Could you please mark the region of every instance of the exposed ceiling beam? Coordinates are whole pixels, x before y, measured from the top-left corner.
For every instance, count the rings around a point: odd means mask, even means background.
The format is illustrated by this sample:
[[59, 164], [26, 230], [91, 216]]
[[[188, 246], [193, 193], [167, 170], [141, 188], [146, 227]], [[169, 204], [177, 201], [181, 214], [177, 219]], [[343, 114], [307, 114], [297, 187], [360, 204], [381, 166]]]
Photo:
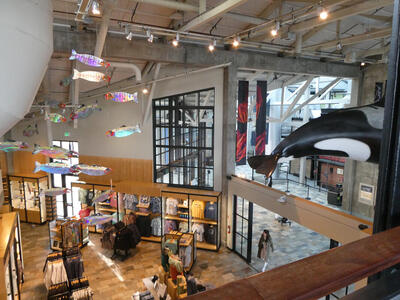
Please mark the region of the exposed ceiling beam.
[[377, 8], [384, 7], [392, 4], [394, 0], [372, 0], [368, 1], [364, 1], [360, 3], [356, 4], [350, 6], [345, 8], [339, 9], [329, 14], [328, 18], [324, 21], [317, 17], [312, 18], [295, 24], [290, 27], [290, 31], [295, 32], [300, 32], [312, 29], [312, 28], [337, 21], [343, 19], [373, 10]]
[[140, 0], [134, 2], [142, 3], [146, 3], [155, 5], [169, 8], [184, 11], [198, 12], [199, 11], [199, 7], [197, 6], [181, 2], [172, 1], [164, 0]]
[[384, 23], [391, 22], [392, 18], [392, 16], [388, 16], [372, 15], [364, 14], [360, 14], [360, 16], [377, 21], [384, 22]]
[[305, 83], [294, 92], [298, 94], [296, 96], [294, 99], [287, 109], [281, 121], [282, 122], [287, 119], [287, 118], [294, 107], [298, 102], [300, 100], [304, 93], [311, 83], [314, 77], [310, 75]]
[[227, 0], [215, 7], [201, 14], [190, 21], [181, 27], [179, 31], [188, 31], [201, 25], [220, 16], [229, 11], [240, 5], [241, 5], [248, 1], [249, 0]]
[[[174, 48], [167, 44], [155, 43], [149, 45], [148, 41], [136, 40], [128, 41], [123, 36], [108, 35], [104, 46], [105, 59], [129, 62], [135, 60], [162, 62], [190, 65], [205, 66], [219, 65], [231, 62], [238, 68], [253, 70], [263, 70], [267, 71], [294, 74], [320, 75], [338, 77], [358, 77], [361, 73], [359, 66], [355, 66], [341, 63], [325, 62], [307, 58], [280, 57], [276, 55], [267, 53], [260, 53], [244, 50], [232, 51], [220, 49], [211, 54], [206, 52], [203, 45], [184, 44], [182, 47]], [[96, 37], [94, 33], [84, 32], [78, 32], [54, 29], [53, 34], [54, 41], [53, 44], [54, 52], [53, 57], [66, 57], [70, 55], [72, 49], [76, 50], [80, 53], [86, 53], [90, 51], [94, 48]]]
[[321, 43], [303, 47], [304, 50], [326, 49], [335, 48], [339, 42], [342, 46], [355, 44], [366, 41], [377, 39], [388, 36], [390, 35], [392, 30], [391, 27], [386, 27], [388, 28], [379, 29], [345, 38], [337, 39]]
[[263, 23], [267, 21], [265, 18], [259, 17], [250, 16], [236, 13], [230, 12], [229, 12], [224, 15], [225, 16], [238, 20], [242, 22], [258, 25]]

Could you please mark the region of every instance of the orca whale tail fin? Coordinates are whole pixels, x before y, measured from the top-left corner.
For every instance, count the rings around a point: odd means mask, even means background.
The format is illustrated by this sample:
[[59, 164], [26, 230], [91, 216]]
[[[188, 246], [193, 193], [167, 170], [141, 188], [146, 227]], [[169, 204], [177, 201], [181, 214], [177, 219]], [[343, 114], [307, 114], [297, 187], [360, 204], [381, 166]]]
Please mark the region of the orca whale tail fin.
[[277, 165], [277, 162], [280, 156], [278, 153], [277, 154], [271, 155], [262, 155], [250, 157], [248, 158], [248, 162], [251, 168], [255, 169], [257, 173], [265, 174], [268, 177], [270, 177], [274, 171]]

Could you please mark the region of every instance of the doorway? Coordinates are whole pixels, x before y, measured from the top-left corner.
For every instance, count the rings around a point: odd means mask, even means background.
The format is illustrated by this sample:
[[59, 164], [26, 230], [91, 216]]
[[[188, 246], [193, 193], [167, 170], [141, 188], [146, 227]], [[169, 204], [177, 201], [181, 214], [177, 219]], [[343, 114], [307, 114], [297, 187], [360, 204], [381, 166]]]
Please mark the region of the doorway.
[[235, 252], [249, 263], [251, 262], [252, 237], [253, 217], [253, 204], [247, 200], [241, 197], [235, 195], [234, 198], [233, 230], [233, 248], [234, 252]]
[[[70, 217], [78, 215], [81, 207], [78, 197], [72, 197], [71, 183], [79, 180], [79, 176], [68, 174], [63, 175], [59, 174], [52, 174], [52, 187], [65, 187], [70, 189], [71, 191], [63, 195], [56, 196], [57, 217], [63, 218]], [[79, 152], [79, 147], [78, 142], [74, 141], [53, 141], [53, 146], [57, 146], [72, 151]], [[54, 159], [53, 162], [62, 162], [67, 163], [70, 165], [74, 165], [79, 163], [79, 158], [70, 158], [67, 160], [60, 160]]]

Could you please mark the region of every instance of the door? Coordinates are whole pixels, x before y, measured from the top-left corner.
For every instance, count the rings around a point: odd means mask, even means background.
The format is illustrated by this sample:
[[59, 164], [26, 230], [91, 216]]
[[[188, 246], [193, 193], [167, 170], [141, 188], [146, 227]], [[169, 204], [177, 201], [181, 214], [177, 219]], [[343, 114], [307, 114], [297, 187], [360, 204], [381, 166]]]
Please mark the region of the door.
[[[63, 187], [70, 188], [71, 192], [63, 195], [56, 196], [57, 213], [57, 217], [70, 217], [78, 215], [79, 211], [81, 207], [78, 197], [72, 197], [72, 191], [71, 187], [71, 183], [79, 180], [79, 176], [70, 175], [52, 174], [52, 181], [53, 187]], [[53, 146], [58, 146], [71, 151], [79, 152], [78, 146], [78, 142], [72, 141], [53, 141]], [[72, 166], [79, 163], [79, 158], [69, 158], [67, 161], [63, 160], [51, 160], [57, 162], [65, 162]]]
[[234, 196], [233, 215], [233, 249], [235, 252], [249, 263], [251, 262], [252, 236], [253, 210], [253, 204], [242, 197]]

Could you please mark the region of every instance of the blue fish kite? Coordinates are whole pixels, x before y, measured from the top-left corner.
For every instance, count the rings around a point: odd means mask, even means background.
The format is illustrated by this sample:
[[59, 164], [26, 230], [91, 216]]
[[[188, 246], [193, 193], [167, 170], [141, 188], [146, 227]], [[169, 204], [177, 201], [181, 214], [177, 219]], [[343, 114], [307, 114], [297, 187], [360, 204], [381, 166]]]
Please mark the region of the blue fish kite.
[[36, 161], [35, 166], [34, 173], [36, 173], [40, 171], [44, 171], [48, 173], [55, 174], [66, 174], [73, 173], [76, 171], [75, 170], [71, 168], [68, 164], [55, 162], [44, 164], [40, 164], [40, 163]]

